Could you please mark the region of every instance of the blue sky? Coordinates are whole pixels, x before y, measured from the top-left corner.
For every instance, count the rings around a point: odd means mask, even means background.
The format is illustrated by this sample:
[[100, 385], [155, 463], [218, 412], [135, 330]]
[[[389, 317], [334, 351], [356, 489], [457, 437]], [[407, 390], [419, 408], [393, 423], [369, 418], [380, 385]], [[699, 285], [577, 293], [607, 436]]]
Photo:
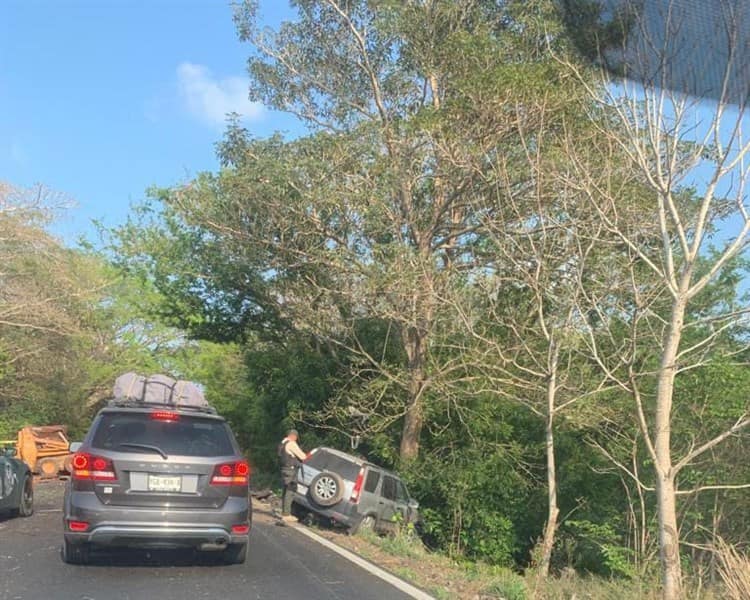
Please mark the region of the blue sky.
[[[110, 226], [124, 221], [131, 204], [142, 200], [149, 185], [173, 185], [200, 171], [217, 168], [214, 145], [222, 136], [225, 112], [242, 112], [246, 126], [260, 137], [278, 130], [293, 134], [301, 129], [292, 118], [251, 104], [247, 99], [246, 61], [251, 47], [238, 41], [228, 0], [0, 0], [0, 179], [21, 187], [41, 183], [73, 199], [76, 204], [53, 229], [69, 243], [92, 232], [91, 219], [98, 219]], [[272, 26], [291, 14], [286, 1], [261, 1], [262, 20]]]

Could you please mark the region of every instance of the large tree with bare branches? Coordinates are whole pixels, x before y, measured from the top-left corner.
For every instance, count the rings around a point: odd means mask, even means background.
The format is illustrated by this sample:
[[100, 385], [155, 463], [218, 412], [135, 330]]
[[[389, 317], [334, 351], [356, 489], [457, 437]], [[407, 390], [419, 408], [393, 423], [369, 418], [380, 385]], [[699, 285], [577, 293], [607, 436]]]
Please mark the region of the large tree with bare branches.
[[[700, 490], [681, 489], [680, 478], [694, 461], [750, 425], [747, 405], [726, 421], [724, 430], [709, 437], [678, 444], [672, 433], [676, 415], [688, 400], [676, 393], [676, 382], [715, 360], [727, 349], [719, 340], [746, 323], [748, 306], [737, 302], [716, 306], [704, 313], [693, 311], [702, 293], [738, 259], [746, 256], [750, 236], [748, 144], [747, 89], [737, 94], [737, 85], [742, 83], [739, 63], [743, 38], [743, 13], [735, 3], [721, 2], [711, 40], [685, 35], [686, 6], [673, 0], [664, 3], [664, 13], [655, 16], [651, 7], [638, 19], [620, 56], [622, 70], [636, 81], [606, 77], [601, 87], [591, 87], [582, 76], [579, 80], [608, 116], [607, 126], [599, 126], [594, 144], [599, 147], [595, 161], [570, 147], [571, 169], [563, 184], [584, 193], [605, 230], [627, 258], [627, 294], [614, 304], [604, 297], [598, 298], [598, 323], [628, 322], [605, 351], [591, 335], [591, 351], [607, 374], [635, 399], [634, 411], [654, 472], [664, 596], [668, 600], [680, 597], [682, 581], [677, 499]], [[674, 77], [689, 77], [691, 66], [685, 59], [702, 42], [709, 42], [705, 50], [714, 58], [712, 74], [718, 74], [709, 99], [684, 94]], [[650, 219], [633, 219], [634, 210], [650, 210]], [[658, 349], [654, 364], [642, 358], [654, 348]], [[694, 77], [701, 77], [698, 63], [692, 65]], [[600, 112], [591, 121], [602, 124]], [[703, 23], [704, 34], [712, 23]]]

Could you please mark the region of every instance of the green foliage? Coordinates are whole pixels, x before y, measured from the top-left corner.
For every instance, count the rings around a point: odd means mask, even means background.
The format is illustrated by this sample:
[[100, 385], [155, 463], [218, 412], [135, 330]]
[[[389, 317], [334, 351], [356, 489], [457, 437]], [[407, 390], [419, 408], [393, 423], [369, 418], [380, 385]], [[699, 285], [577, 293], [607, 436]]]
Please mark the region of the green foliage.
[[529, 590], [525, 580], [520, 576], [510, 571], [507, 571], [501, 575], [495, 576], [495, 581], [485, 590], [489, 594], [496, 594], [500, 597], [506, 600], [527, 600], [529, 597]]
[[633, 567], [632, 556], [629, 550], [623, 546], [621, 535], [612, 523], [598, 524], [583, 520], [570, 520], [565, 523], [565, 530], [569, 537], [563, 536], [563, 544], [570, 542], [572, 547], [567, 549], [573, 566], [581, 571], [602, 574], [606, 576], [626, 577], [630, 578], [635, 575]]

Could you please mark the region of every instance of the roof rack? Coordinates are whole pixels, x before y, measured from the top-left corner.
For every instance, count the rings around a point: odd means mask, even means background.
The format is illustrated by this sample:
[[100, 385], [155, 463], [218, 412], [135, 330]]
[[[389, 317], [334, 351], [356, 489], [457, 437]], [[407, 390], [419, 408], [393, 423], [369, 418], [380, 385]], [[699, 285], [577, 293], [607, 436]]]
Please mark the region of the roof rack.
[[164, 410], [170, 410], [168, 409], [201, 413], [214, 415], [218, 414], [215, 408], [208, 405], [204, 406], [186, 405], [174, 403], [162, 403], [148, 402], [127, 398], [114, 398], [109, 400], [108, 406], [122, 408], [152, 408]]

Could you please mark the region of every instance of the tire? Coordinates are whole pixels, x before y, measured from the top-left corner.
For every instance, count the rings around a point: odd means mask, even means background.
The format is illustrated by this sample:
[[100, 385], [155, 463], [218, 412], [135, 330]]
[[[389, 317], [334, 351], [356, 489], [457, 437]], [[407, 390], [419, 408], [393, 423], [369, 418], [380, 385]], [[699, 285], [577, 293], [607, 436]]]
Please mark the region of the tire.
[[365, 515], [357, 524], [350, 529], [350, 533], [353, 535], [363, 532], [370, 532], [375, 531], [376, 527], [376, 518], [372, 515]]
[[338, 474], [329, 472], [322, 472], [315, 476], [310, 483], [309, 490], [310, 496], [313, 502], [319, 506], [324, 507], [330, 507], [341, 501], [344, 491], [344, 484], [343, 480]]
[[33, 498], [33, 481], [31, 475], [26, 475], [23, 484], [20, 495], [18, 508], [10, 510], [10, 516], [15, 518], [19, 516], [24, 518], [32, 516], [34, 511]]
[[84, 565], [88, 563], [90, 558], [90, 552], [88, 544], [74, 544], [65, 539], [64, 539], [61, 553], [62, 559], [66, 564], [77, 565]]
[[27, 475], [24, 480], [24, 482], [18, 513], [22, 517], [29, 517], [33, 515], [34, 509], [34, 490], [32, 477]]
[[226, 549], [222, 551], [222, 561], [226, 564], [243, 564], [246, 560], [248, 543], [242, 544], [229, 544]]
[[39, 460], [37, 463], [35, 471], [38, 471], [40, 478], [47, 479], [57, 478], [60, 468], [60, 464], [57, 460], [50, 458]]

